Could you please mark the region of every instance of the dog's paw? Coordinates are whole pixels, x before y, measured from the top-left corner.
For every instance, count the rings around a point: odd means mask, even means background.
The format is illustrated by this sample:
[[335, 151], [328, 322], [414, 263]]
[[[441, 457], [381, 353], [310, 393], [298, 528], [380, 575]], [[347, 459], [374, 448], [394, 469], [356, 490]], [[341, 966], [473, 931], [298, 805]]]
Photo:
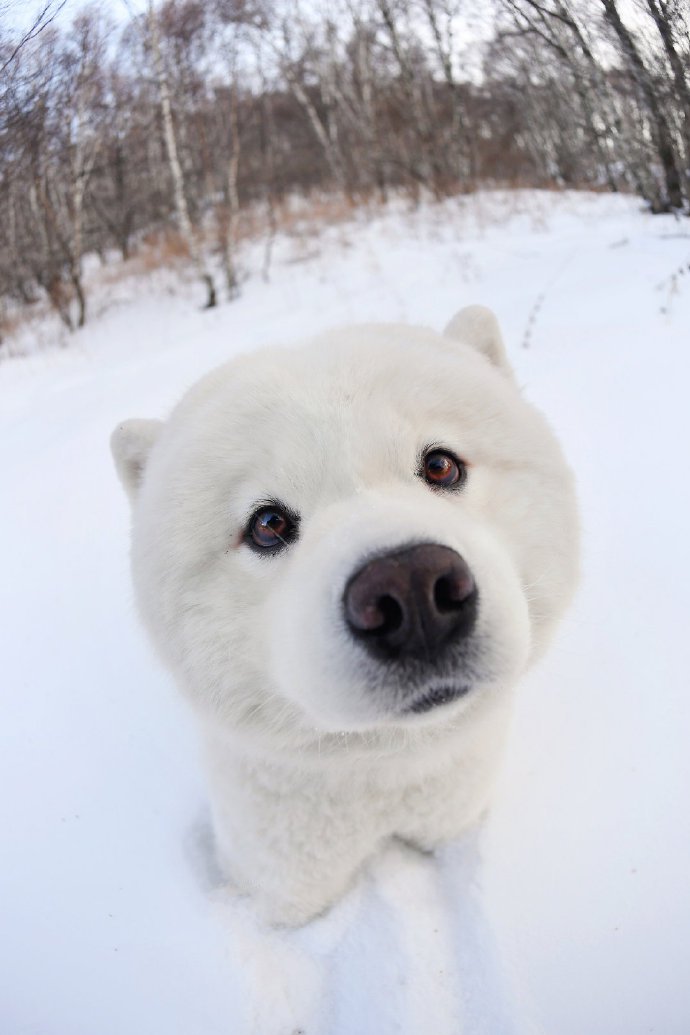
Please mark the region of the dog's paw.
[[253, 902], [257, 915], [262, 922], [271, 927], [276, 928], [296, 929], [304, 926], [313, 920], [326, 914], [334, 902], [335, 898], [290, 898], [259, 893], [253, 896]]

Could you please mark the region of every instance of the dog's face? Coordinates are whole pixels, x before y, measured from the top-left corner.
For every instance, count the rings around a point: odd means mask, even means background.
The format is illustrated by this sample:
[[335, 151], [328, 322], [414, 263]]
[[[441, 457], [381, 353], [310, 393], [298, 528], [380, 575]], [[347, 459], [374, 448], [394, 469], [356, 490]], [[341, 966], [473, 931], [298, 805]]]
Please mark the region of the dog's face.
[[571, 594], [575, 578], [577, 528], [571, 476], [544, 420], [522, 399], [506, 364], [494, 319], [476, 307], [458, 314], [443, 336], [419, 328], [363, 327], [331, 334], [299, 351], [270, 351], [243, 358], [211, 374], [191, 390], [166, 422], [130, 421], [115, 430], [113, 445], [119, 472], [133, 500], [133, 569], [141, 610], [161, 652], [195, 702], [231, 725], [274, 730], [350, 731], [448, 722], [504, 692], [541, 648]]

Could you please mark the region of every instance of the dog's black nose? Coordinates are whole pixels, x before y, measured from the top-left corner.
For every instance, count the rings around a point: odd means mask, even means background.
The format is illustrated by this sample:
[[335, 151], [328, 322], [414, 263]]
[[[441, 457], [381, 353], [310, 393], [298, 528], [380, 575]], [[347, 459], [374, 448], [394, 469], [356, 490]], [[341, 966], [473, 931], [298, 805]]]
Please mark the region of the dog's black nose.
[[448, 644], [469, 634], [475, 622], [477, 610], [477, 590], [470, 569], [460, 555], [451, 549], [440, 545], [424, 544], [389, 553], [368, 562], [349, 580], [344, 593], [344, 608], [347, 624], [358, 642], [379, 658], [416, 658], [434, 661]]

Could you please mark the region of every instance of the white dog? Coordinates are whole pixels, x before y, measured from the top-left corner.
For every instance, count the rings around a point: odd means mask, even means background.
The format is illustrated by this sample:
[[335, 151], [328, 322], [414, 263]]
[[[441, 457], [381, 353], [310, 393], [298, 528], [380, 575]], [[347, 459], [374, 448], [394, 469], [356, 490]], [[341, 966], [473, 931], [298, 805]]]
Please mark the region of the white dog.
[[208, 762], [218, 859], [229, 880], [255, 896], [264, 915], [276, 923], [299, 924], [322, 912], [344, 892], [365, 860], [394, 835], [427, 850], [458, 835], [484, 812], [504, 739], [514, 683], [542, 650], [575, 589], [578, 533], [572, 476], [544, 419], [523, 399], [507, 363], [496, 319], [487, 309], [471, 307], [458, 313], [442, 335], [419, 327], [365, 325], [327, 334], [297, 350], [273, 350], [242, 357], [208, 375], [189, 391], [166, 422], [131, 419], [115, 429], [112, 442], [117, 469], [133, 504], [132, 568], [140, 609], [154, 641], [198, 713]]

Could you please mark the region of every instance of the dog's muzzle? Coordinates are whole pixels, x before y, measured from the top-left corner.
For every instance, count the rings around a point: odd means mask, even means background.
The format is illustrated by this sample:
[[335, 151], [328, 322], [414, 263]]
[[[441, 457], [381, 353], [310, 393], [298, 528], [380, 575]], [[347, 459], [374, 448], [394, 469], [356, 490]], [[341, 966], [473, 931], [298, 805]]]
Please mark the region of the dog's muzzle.
[[449, 649], [470, 636], [476, 620], [478, 593], [471, 571], [461, 556], [449, 547], [433, 544], [422, 544], [384, 554], [370, 560], [351, 577], [345, 588], [343, 599], [345, 621], [356, 642], [378, 661], [393, 662], [425, 662], [433, 665], [442, 662]]

